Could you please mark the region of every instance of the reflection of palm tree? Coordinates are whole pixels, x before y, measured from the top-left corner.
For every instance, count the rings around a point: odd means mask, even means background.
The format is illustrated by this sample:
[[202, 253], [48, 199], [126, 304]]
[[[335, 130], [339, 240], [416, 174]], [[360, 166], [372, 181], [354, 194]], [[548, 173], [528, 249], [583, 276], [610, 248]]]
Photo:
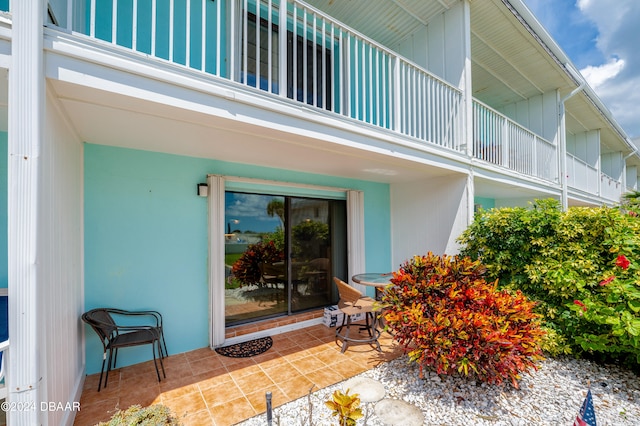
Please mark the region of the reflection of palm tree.
[[282, 200], [273, 198], [268, 204], [266, 208], [269, 217], [273, 217], [277, 215], [280, 220], [281, 224], [284, 225], [284, 203]]

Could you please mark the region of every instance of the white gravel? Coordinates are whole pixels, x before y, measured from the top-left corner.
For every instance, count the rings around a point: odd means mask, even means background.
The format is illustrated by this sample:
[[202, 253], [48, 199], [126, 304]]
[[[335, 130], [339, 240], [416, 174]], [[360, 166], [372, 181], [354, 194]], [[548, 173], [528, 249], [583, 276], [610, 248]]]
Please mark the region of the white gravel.
[[[640, 377], [616, 366], [601, 366], [590, 361], [569, 359], [547, 359], [539, 364], [539, 369], [531, 374], [525, 374], [519, 383], [520, 389], [514, 389], [510, 385], [498, 386], [475, 382], [459, 377], [439, 376], [430, 372], [424, 379], [419, 379], [417, 366], [408, 363], [405, 356], [358, 375], [380, 381], [386, 390], [385, 398], [402, 400], [419, 407], [424, 416], [426, 425], [488, 425], [493, 426], [572, 425], [585, 398], [590, 380], [597, 422], [598, 426], [635, 426], [640, 424]], [[336, 389], [342, 389], [343, 383], [339, 383], [273, 409], [273, 426], [334, 425], [339, 424], [324, 403]], [[385, 425], [375, 414], [375, 402], [361, 404], [366, 417], [357, 421], [357, 425]], [[265, 413], [240, 423], [245, 426], [268, 425]], [[312, 422], [309, 421], [310, 408], [309, 399], [312, 406]]]

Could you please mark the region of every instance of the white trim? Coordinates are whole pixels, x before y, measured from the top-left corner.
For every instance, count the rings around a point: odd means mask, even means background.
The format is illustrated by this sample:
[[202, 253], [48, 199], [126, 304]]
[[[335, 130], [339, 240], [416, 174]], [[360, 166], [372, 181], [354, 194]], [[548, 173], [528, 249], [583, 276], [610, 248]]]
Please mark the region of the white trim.
[[[221, 233], [225, 225], [225, 194], [227, 182], [261, 185], [285, 189], [290, 188], [305, 190], [311, 190], [346, 194], [347, 206], [347, 244], [349, 272], [352, 276], [354, 271], [364, 271], [365, 256], [364, 249], [364, 196], [363, 192], [348, 189], [244, 177], [207, 174], [207, 182], [209, 187], [208, 198], [209, 271], [209, 325], [210, 333], [209, 344], [211, 348], [237, 343], [257, 338], [286, 332], [322, 323], [322, 318], [314, 319], [227, 339], [224, 337], [226, 332], [224, 281], [225, 277], [224, 264], [224, 239]], [[355, 284], [362, 292], [366, 292], [366, 287]], [[326, 194], [318, 196], [327, 198]]]
[[209, 186], [208, 205], [209, 264], [209, 309], [210, 347], [221, 346], [225, 341], [225, 330], [224, 255], [224, 241], [219, 230], [224, 230], [225, 200], [225, 178], [217, 175], [208, 175], [207, 182]]
[[225, 182], [246, 183], [256, 185], [274, 186], [284, 188], [291, 188], [306, 189], [318, 191], [324, 191], [346, 193], [350, 190], [346, 188], [342, 188], [309, 184], [296, 183], [292, 182], [271, 180], [265, 179], [253, 178], [234, 176], [227, 176], [225, 178]]
[[365, 294], [368, 287], [355, 283], [351, 280], [351, 276], [360, 273], [366, 272], [365, 262], [364, 213], [364, 194], [362, 191], [350, 190], [347, 193], [347, 243], [349, 275], [349, 283]]
[[0, 288], [0, 296], [8, 296], [8, 288]]

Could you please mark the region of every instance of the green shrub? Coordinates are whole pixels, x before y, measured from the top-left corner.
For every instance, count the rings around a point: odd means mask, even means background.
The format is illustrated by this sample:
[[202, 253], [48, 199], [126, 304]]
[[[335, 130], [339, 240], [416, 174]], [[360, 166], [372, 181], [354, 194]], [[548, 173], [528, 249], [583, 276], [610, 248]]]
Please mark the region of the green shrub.
[[[487, 267], [489, 278], [500, 278], [500, 285], [522, 290], [527, 296], [539, 302], [537, 312], [544, 314], [545, 324], [551, 332], [543, 347], [552, 354], [573, 352], [577, 355], [586, 355], [612, 362], [620, 358], [638, 359], [639, 351], [632, 334], [626, 342], [620, 342], [620, 336], [615, 335], [611, 322], [622, 321], [633, 325], [638, 313], [633, 311], [633, 296], [638, 287], [634, 283], [640, 282], [640, 275], [635, 271], [625, 273], [634, 275], [625, 286], [599, 286], [602, 281], [615, 274], [613, 270], [616, 257], [621, 254], [631, 259], [640, 259], [640, 219], [634, 211], [603, 207], [597, 208], [573, 207], [562, 213], [557, 202], [551, 199], [533, 202], [531, 209], [521, 208], [495, 209], [482, 212], [459, 240], [464, 246], [461, 253], [481, 260]], [[590, 313], [581, 315], [582, 307], [573, 303], [574, 299], [585, 304]], [[623, 333], [619, 328], [616, 333]]]
[[470, 256], [473, 260], [480, 259], [487, 268], [487, 277], [492, 280], [498, 279], [501, 284], [511, 283], [515, 288], [526, 289], [535, 292], [535, 288], [530, 285], [530, 278], [528, 272], [528, 266], [532, 264], [533, 260], [543, 252], [554, 246], [557, 226], [560, 221], [561, 212], [559, 203], [554, 199], [536, 201], [530, 209], [522, 207], [481, 210], [476, 216], [473, 223], [465, 230], [459, 240], [463, 247], [460, 254], [464, 256]]
[[389, 329], [408, 354], [411, 361], [418, 362], [421, 376], [424, 368], [433, 368], [439, 374], [463, 374], [486, 382], [500, 384], [506, 379], [516, 388], [520, 373], [535, 367], [534, 362], [542, 358], [539, 343], [544, 333], [539, 326], [539, 315], [533, 313], [534, 304], [519, 292], [498, 291], [496, 282], [489, 283], [484, 280], [485, 267], [479, 262], [466, 257], [435, 256], [431, 252], [424, 256], [417, 256], [403, 264], [383, 293], [381, 306], [385, 311], [384, 318]]
[[640, 284], [640, 268], [635, 264], [631, 262], [623, 255], [618, 255], [615, 259], [615, 266], [611, 271], [604, 274], [598, 289], [587, 294], [581, 299], [576, 299], [566, 306], [579, 318], [574, 340], [587, 352], [605, 352], [632, 364], [640, 365]]

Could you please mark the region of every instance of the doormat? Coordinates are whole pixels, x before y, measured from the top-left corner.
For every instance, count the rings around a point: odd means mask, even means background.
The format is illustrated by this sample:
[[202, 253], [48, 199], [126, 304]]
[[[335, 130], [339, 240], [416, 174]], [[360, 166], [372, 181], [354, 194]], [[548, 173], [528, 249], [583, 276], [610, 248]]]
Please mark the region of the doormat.
[[218, 354], [229, 357], [238, 358], [242, 358], [254, 356], [265, 352], [272, 347], [273, 342], [271, 336], [227, 346], [214, 349]]

